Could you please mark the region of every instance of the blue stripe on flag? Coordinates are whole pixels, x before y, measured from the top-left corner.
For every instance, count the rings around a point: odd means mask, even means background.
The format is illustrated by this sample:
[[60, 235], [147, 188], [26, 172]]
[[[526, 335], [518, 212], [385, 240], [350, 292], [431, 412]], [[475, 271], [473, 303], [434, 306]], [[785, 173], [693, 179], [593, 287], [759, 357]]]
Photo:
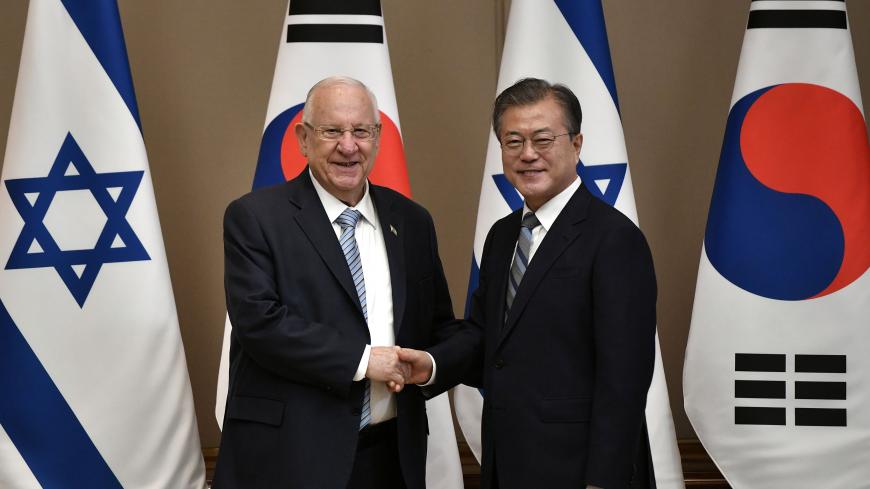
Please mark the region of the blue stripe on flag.
[[42, 487], [46, 489], [76, 487], [95, 489], [122, 489], [121, 484], [108, 466], [43, 366], [15, 324], [0, 300], [0, 423]]
[[607, 35], [603, 10], [600, 0], [554, 0], [557, 6], [593, 63], [607, 88], [618, 111], [619, 107]]
[[474, 256], [472, 256], [471, 268], [467, 293], [467, 297], [465, 309], [465, 318], [469, 320], [471, 309], [471, 298], [479, 283], [479, 266]]
[[128, 107], [137, 125], [141, 129], [140, 117], [133, 86], [127, 53], [116, 0], [60, 0], [66, 9]]

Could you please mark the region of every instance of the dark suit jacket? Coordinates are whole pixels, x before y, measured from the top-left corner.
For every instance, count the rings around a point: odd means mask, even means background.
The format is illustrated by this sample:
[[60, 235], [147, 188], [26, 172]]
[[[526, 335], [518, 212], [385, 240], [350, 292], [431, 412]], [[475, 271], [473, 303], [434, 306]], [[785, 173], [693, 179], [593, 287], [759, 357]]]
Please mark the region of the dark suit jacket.
[[645, 401], [653, 372], [656, 286], [650, 251], [640, 230], [623, 214], [595, 198], [581, 185], [548, 231], [529, 264], [506, 320], [504, 316], [507, 281], [520, 228], [521, 210], [496, 222], [488, 234], [482, 255], [479, 286], [472, 298], [470, 328], [463, 332], [469, 345], [474, 345], [474, 329], [482, 339], [484, 351], [437, 346], [430, 349], [438, 366], [438, 384], [445, 388], [469, 367], [462, 355], [474, 355], [483, 362], [470, 370], [481, 373], [484, 392], [482, 486], [489, 488], [496, 469], [501, 488], [584, 488], [587, 483], [610, 489], [629, 488], [637, 460], [646, 458], [645, 444], [641, 443]]
[[[230, 382], [223, 432], [214, 483], [215, 489], [345, 489], [353, 466], [363, 394], [363, 382], [351, 382], [366, 344], [371, 340], [347, 263], [306, 168], [299, 176], [289, 182], [247, 194], [229, 205], [224, 220], [226, 306], [232, 323]], [[388, 188], [369, 186], [383, 232], [391, 276], [396, 345], [422, 349], [449, 335], [453, 313], [438, 253], [432, 220], [426, 210]], [[423, 398], [417, 386], [407, 386], [397, 397], [398, 446], [401, 467], [409, 489], [422, 488], [425, 484], [427, 420]]]

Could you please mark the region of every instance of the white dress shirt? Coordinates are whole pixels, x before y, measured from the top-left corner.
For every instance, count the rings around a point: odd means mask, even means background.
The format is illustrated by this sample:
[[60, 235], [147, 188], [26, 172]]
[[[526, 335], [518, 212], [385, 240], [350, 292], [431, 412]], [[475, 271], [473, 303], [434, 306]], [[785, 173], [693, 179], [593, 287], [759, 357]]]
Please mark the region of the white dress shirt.
[[[366, 183], [364, 195], [358, 204], [351, 208], [360, 212], [362, 216], [355, 227], [355, 237], [360, 255], [366, 292], [368, 323], [371, 341], [371, 345], [366, 345], [356, 373], [352, 380], [357, 381], [364, 379], [370, 356], [371, 346], [395, 346], [395, 337], [393, 323], [393, 307], [390, 269], [383, 235], [375, 208], [370, 196], [368, 183]], [[396, 417], [396, 404], [395, 395], [390, 392], [384, 382], [371, 381], [371, 424], [376, 424]], [[341, 234], [341, 227], [334, 221], [348, 206], [324, 189], [311, 174], [313, 184], [338, 239]]]
[[532, 232], [532, 240], [530, 248], [528, 260], [530, 264], [539, 246], [556, 219], [560, 214], [581, 183], [578, 177], [566, 188], [561, 192], [539, 207], [537, 211], [531, 211], [524, 202], [523, 216], [529, 212], [533, 212], [541, 224], [535, 227]]

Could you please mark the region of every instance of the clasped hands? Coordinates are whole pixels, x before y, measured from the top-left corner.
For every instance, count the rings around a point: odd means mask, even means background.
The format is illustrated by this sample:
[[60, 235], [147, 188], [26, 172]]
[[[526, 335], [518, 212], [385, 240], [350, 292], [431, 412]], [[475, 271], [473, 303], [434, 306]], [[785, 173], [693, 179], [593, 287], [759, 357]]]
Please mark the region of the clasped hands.
[[396, 393], [400, 392], [406, 384], [425, 384], [431, 377], [433, 368], [431, 358], [428, 354], [422, 351], [404, 348], [397, 346], [372, 346], [365, 378], [372, 380], [385, 382], [390, 391]]

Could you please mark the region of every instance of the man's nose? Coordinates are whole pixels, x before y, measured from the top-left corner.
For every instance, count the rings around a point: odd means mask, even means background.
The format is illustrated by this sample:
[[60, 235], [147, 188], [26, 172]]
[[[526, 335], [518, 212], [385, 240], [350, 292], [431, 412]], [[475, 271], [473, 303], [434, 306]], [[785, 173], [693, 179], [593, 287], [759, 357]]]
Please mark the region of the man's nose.
[[343, 131], [338, 141], [338, 147], [341, 152], [345, 154], [350, 153], [356, 152], [358, 148], [357, 142], [352, 135], [351, 131]]
[[538, 159], [540, 155], [533, 145], [531, 140], [524, 140], [523, 145], [520, 155], [521, 160], [527, 162], [534, 161]]

